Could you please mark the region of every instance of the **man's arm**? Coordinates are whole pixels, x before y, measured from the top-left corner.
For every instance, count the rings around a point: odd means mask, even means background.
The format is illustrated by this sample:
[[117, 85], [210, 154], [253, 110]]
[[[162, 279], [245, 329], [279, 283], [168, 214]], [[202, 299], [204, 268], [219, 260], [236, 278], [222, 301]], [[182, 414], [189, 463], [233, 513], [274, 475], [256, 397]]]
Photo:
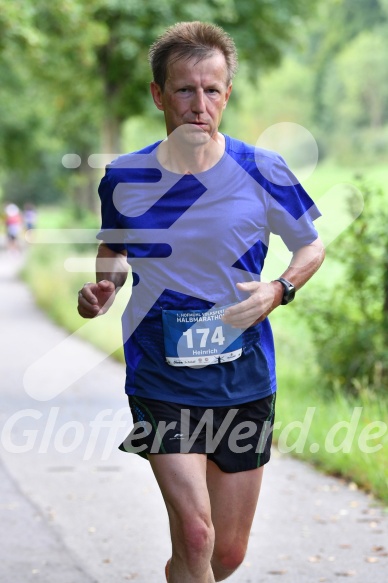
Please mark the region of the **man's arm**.
[[[269, 283], [259, 282], [238, 283], [237, 285], [240, 290], [251, 294], [249, 298], [241, 302], [230, 308], [225, 312], [224, 321], [232, 326], [245, 329], [263, 320], [271, 312], [280, 305], [283, 297], [283, 287], [281, 283], [277, 281], [273, 281]], [[295, 287], [297, 291], [310, 279], [319, 268], [323, 261], [325, 256], [325, 251], [322, 241], [318, 238], [311, 244], [303, 247], [294, 253], [290, 265], [281, 276], [291, 282]]]
[[116, 292], [124, 285], [127, 277], [129, 267], [127, 261], [126, 251], [118, 252], [112, 251], [106, 244], [101, 243], [99, 247], [96, 259], [96, 283], [87, 282], [78, 293], [78, 311], [81, 316], [85, 318], [93, 318], [106, 312], [112, 304], [114, 300]]

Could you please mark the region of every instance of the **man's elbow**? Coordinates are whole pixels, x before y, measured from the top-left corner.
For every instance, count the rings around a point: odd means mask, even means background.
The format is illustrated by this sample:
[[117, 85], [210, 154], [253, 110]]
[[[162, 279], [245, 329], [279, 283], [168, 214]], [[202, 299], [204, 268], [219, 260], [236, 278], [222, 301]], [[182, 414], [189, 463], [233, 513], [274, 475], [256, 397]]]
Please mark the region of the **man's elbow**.
[[321, 261], [321, 263], [324, 261], [326, 253], [325, 247], [323, 241], [318, 237], [314, 243], [315, 245], [318, 257], [320, 257]]
[[316, 240], [309, 245], [310, 249], [313, 250], [316, 268], [317, 269], [321, 266], [325, 258], [326, 253], [324, 244], [322, 240], [318, 237]]

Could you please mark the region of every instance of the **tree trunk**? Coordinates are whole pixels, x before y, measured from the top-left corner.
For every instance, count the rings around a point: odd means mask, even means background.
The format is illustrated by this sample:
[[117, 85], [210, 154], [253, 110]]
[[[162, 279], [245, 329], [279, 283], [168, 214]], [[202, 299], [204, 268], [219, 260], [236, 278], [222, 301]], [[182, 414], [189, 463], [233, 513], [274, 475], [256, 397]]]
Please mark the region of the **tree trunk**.
[[88, 211], [97, 214], [99, 213], [99, 199], [97, 191], [99, 181], [101, 178], [103, 170], [92, 168], [88, 162], [88, 157], [89, 153], [83, 152], [81, 155], [82, 162], [81, 166], [77, 169], [72, 181], [71, 182], [71, 190], [70, 195], [74, 209], [76, 218], [82, 218], [85, 212]]
[[103, 124], [102, 135], [102, 153], [111, 160], [121, 154], [122, 154], [121, 131], [121, 120], [111, 111], [106, 114]]

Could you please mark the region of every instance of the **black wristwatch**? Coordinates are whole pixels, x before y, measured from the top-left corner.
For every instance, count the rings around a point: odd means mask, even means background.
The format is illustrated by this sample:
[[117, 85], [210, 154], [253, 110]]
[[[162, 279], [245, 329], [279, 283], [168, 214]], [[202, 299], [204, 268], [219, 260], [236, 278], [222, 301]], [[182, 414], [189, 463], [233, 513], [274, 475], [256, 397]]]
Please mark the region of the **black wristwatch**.
[[283, 287], [283, 297], [281, 303], [281, 305], [285, 305], [290, 303], [290, 302], [294, 300], [296, 291], [295, 287], [292, 283], [285, 279], [281, 277], [275, 280], [281, 283]]

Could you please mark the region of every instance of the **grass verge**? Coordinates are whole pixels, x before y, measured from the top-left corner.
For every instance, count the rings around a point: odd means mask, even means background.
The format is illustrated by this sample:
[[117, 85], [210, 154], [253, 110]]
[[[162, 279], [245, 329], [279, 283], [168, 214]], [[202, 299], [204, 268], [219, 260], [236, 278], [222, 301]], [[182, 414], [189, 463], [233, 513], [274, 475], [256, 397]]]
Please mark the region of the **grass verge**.
[[[102, 317], [92, 320], [86, 320], [80, 317], [77, 311], [77, 297], [78, 291], [86, 281], [94, 280], [94, 274], [88, 273], [67, 273], [64, 267], [66, 259], [75, 255], [71, 248], [67, 247], [53, 248], [48, 250], [39, 247], [30, 251], [28, 259], [22, 273], [23, 278], [29, 286], [36, 300], [37, 305], [45, 311], [59, 325], [80, 338], [88, 341], [100, 349], [111, 355], [121, 362], [124, 362], [121, 329], [121, 315], [125, 307], [123, 293], [108, 313]], [[92, 258], [87, 254], [86, 259]]]
[[303, 334], [303, 325], [295, 326], [291, 317], [287, 324], [281, 323], [278, 316], [273, 324], [277, 347], [278, 393], [274, 438], [280, 451], [311, 463], [319, 469], [332, 475], [340, 476], [352, 482], [381, 500], [388, 506], [388, 467], [386, 462], [388, 453], [388, 400], [365, 389], [356, 397], [352, 397], [338, 390], [334, 390], [330, 395], [322, 391], [314, 358], [314, 349], [308, 336]]

